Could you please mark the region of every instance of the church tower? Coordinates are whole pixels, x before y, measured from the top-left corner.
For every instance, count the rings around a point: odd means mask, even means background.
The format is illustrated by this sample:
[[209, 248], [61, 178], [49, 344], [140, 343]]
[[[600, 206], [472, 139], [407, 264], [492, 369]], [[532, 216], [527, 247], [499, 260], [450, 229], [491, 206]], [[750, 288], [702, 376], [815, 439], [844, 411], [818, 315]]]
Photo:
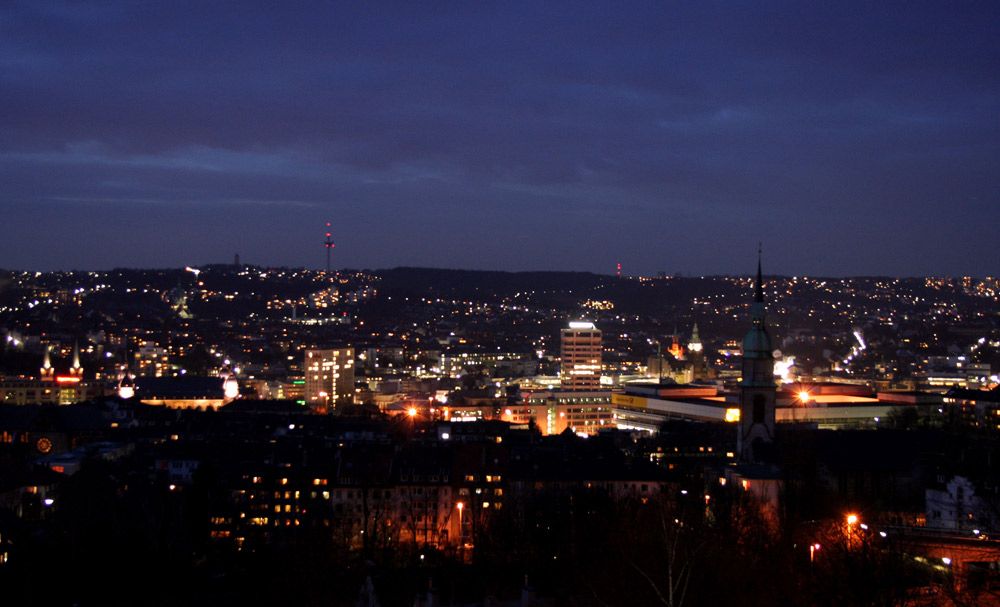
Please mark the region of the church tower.
[[44, 351], [43, 364], [40, 370], [40, 376], [42, 381], [54, 381], [55, 377], [55, 371], [51, 363], [50, 354], [50, 348], [47, 344]]
[[740, 427], [738, 448], [743, 462], [753, 462], [760, 460], [760, 453], [755, 453], [755, 446], [774, 443], [775, 434], [775, 418], [776, 386], [773, 373], [774, 365], [772, 341], [767, 331], [760, 256], [759, 250], [755, 297], [752, 306], [752, 326], [742, 343], [742, 370], [739, 388]]
[[82, 379], [83, 373], [83, 369], [80, 360], [80, 353], [78, 341], [74, 345], [72, 365], [70, 369], [70, 376], [75, 378]]
[[694, 323], [690, 340], [688, 344], [688, 357], [692, 370], [692, 376], [693, 380], [702, 380], [710, 376], [706, 363], [703, 348], [703, 344], [700, 337], [697, 323]]

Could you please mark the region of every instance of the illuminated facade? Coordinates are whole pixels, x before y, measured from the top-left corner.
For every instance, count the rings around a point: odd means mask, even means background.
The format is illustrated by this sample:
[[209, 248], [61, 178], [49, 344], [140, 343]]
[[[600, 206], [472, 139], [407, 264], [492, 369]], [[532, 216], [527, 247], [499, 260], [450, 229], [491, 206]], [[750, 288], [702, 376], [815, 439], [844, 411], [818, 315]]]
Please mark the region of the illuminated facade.
[[126, 398], [137, 397], [143, 404], [179, 409], [215, 410], [230, 402], [238, 396], [238, 386], [234, 377], [230, 375], [217, 377], [202, 377], [187, 375], [180, 377], [139, 377], [132, 379], [130, 374], [126, 372], [119, 385], [119, 396]]
[[78, 347], [74, 347], [72, 365], [67, 372], [58, 373], [51, 363], [50, 350], [46, 347], [38, 380], [10, 377], [0, 378], [0, 403], [15, 404], [51, 404], [66, 405], [97, 398], [105, 394], [105, 386], [99, 382], [83, 382], [83, 369], [80, 363]]
[[315, 349], [305, 350], [305, 398], [307, 406], [319, 411], [327, 411], [338, 406], [353, 404], [354, 398], [354, 348], [341, 348], [339, 349]]
[[151, 342], [145, 342], [138, 350], [135, 354], [135, 367], [138, 375], [146, 377], [165, 377], [170, 375], [170, 369], [168, 352], [166, 348], [159, 347]]
[[105, 394], [105, 386], [98, 382], [83, 382], [78, 376], [70, 375], [55, 376], [50, 380], [30, 380], [14, 378], [6, 378], [0, 379], [0, 402], [10, 404], [53, 404], [66, 405], [97, 398]]
[[569, 328], [561, 330], [561, 390], [566, 391], [595, 391], [600, 389], [602, 361], [602, 333], [590, 322], [570, 322]]
[[561, 433], [568, 428], [577, 435], [592, 435], [597, 433], [600, 429], [614, 427], [610, 390], [580, 391], [540, 391], [536, 390], [522, 394], [523, 404], [503, 410], [502, 420], [514, 423], [526, 423], [532, 418], [543, 435], [555, 435]]

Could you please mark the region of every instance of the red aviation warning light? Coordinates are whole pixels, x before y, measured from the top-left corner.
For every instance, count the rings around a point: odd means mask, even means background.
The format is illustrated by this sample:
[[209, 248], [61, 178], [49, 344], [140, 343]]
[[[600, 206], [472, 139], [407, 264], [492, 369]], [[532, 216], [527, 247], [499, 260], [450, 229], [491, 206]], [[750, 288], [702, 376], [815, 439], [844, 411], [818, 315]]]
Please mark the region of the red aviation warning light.
[[621, 263], [618, 263], [617, 266], [617, 276], [621, 277]]

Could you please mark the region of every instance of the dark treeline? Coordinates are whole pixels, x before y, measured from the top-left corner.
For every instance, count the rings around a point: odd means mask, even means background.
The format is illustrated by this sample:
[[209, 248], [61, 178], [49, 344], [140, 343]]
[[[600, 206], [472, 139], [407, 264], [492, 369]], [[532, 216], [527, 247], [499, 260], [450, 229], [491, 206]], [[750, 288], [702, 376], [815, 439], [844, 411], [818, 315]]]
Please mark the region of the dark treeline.
[[432, 587], [440, 604], [482, 604], [487, 596], [507, 600], [518, 597], [526, 579], [537, 595], [556, 605], [776, 606], [781, 605], [906, 605], [913, 599], [914, 588], [928, 586], [938, 574], [906, 557], [906, 546], [896, 540], [862, 533], [836, 522], [791, 522], [769, 511], [752, 493], [720, 485], [707, 493], [669, 488], [653, 498], [618, 498], [598, 489], [526, 491], [507, 498], [503, 509], [490, 511], [473, 522], [470, 546], [443, 552], [405, 542], [382, 541], [353, 551], [337, 541], [336, 531], [301, 533], [241, 552], [220, 549], [207, 537], [210, 503], [223, 498], [209, 469], [200, 472], [196, 482], [184, 492], [172, 492], [161, 483], [121, 482], [130, 473], [120, 464], [92, 462], [66, 483], [60, 497], [62, 504], [44, 534], [17, 536], [17, 558], [0, 571], [5, 604], [28, 604], [41, 596], [53, 604], [104, 605], [246, 605], [250, 604], [355, 605], [367, 577], [371, 577], [381, 606], [410, 605]]

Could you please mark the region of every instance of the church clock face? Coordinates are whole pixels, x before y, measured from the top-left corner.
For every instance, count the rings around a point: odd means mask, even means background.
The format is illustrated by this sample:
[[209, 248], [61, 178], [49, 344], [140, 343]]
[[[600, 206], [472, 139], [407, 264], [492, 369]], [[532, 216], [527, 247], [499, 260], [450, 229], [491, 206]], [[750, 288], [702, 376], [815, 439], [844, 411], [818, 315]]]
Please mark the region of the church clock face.
[[36, 442], [36, 449], [41, 453], [45, 454], [49, 453], [52, 449], [53, 445], [50, 439], [42, 437], [44, 438], [39, 438]]

